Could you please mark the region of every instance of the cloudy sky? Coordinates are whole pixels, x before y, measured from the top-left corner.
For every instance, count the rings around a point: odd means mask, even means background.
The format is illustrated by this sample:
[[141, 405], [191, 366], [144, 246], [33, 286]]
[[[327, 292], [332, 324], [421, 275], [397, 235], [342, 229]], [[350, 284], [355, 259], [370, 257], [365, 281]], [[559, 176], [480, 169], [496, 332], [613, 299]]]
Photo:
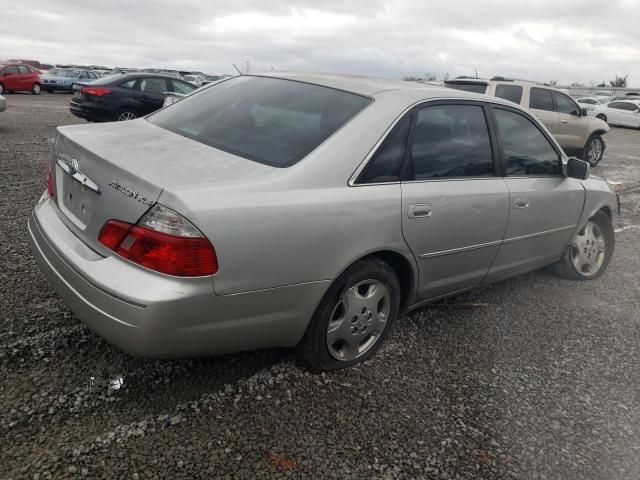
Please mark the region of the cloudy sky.
[[431, 74], [473, 75], [476, 69], [480, 76], [507, 75], [542, 81], [556, 80], [583, 82], [609, 80], [616, 74], [628, 74], [630, 86], [640, 86], [640, 0], [459, 0], [455, 1], [439, 0], [223, 0], [18, 0], [0, 12], [0, 58], [28, 58], [57, 63], [93, 63], [111, 66], [159, 67], [200, 70], [210, 73], [233, 73], [232, 63], [245, 65], [248, 60], [252, 72], [272, 68], [355, 73], [391, 77]]

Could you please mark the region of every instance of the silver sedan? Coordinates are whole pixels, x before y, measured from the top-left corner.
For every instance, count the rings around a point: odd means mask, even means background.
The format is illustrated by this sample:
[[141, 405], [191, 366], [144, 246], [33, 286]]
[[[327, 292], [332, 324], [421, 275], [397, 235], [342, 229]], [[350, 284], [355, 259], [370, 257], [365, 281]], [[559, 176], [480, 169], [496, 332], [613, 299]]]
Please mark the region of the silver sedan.
[[49, 282], [81, 321], [107, 340], [134, 354], [156, 357], [177, 357], [214, 354], [277, 346], [295, 347], [300, 361], [312, 370], [338, 369], [372, 357], [401, 313], [441, 298], [551, 264], [563, 276], [577, 280], [595, 279], [605, 271], [613, 252], [617, 198], [604, 181], [590, 174], [588, 163], [566, 157], [546, 128], [524, 109], [497, 98], [425, 85], [360, 77], [286, 73], [263, 75], [244, 75], [225, 80], [146, 117], [126, 122], [59, 127], [49, 168], [48, 187], [28, 220], [33, 252]]

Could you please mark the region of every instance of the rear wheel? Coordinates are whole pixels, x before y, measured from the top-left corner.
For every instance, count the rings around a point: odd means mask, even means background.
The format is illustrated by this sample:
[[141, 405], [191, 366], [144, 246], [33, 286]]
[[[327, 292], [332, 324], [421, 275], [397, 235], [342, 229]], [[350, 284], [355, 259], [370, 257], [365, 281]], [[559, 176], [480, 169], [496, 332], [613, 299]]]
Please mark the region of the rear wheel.
[[5, 91], [4, 85], [1, 82], [0, 84], [0, 94], [3, 94]]
[[600, 135], [594, 134], [587, 141], [584, 147], [582, 158], [586, 161], [594, 168], [603, 158], [604, 151], [606, 147], [605, 143], [603, 139]]
[[367, 258], [353, 265], [337, 278], [325, 294], [313, 317], [305, 335], [297, 348], [297, 356], [300, 362], [313, 371], [334, 370], [348, 367], [370, 358], [375, 354], [388, 334], [398, 314], [400, 299], [400, 286], [397, 276], [391, 267], [377, 258]]
[[115, 116], [115, 120], [118, 121], [123, 121], [132, 120], [138, 118], [138, 114], [134, 111], [129, 109], [125, 109], [117, 112]]
[[39, 95], [41, 92], [41, 87], [39, 83], [34, 83], [31, 90], [31, 93], [35, 95]]
[[597, 212], [578, 233], [561, 260], [556, 266], [556, 271], [559, 275], [569, 279], [578, 280], [588, 280], [597, 278], [605, 271], [613, 254], [615, 243], [615, 238], [612, 224], [608, 216], [602, 212]]

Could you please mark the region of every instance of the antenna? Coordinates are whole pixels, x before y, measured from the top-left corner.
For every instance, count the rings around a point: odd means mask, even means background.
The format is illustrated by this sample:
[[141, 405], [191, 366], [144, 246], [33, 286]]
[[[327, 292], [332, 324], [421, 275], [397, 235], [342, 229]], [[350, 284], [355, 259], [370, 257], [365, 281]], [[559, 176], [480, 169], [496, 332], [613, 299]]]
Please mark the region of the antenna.
[[237, 71], [239, 75], [242, 75], [242, 73], [238, 67], [234, 64], [232, 63], [233, 66]]
[[478, 76], [477, 68], [474, 67], [476, 79], [480, 78]]

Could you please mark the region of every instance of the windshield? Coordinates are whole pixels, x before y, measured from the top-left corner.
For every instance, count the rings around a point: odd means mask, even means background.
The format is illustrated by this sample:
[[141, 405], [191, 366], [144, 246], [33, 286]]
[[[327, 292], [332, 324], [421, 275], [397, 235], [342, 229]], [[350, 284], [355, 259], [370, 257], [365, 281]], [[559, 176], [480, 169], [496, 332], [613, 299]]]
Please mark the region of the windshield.
[[312, 84], [273, 78], [245, 76], [239, 76], [206, 89], [154, 114], [148, 118], [151, 123], [210, 146], [262, 163], [277, 167], [290, 167], [303, 158], [370, 103], [371, 99], [362, 96]]
[[67, 78], [79, 78], [80, 73], [79, 71], [69, 70], [60, 70], [55, 73], [55, 76]]

